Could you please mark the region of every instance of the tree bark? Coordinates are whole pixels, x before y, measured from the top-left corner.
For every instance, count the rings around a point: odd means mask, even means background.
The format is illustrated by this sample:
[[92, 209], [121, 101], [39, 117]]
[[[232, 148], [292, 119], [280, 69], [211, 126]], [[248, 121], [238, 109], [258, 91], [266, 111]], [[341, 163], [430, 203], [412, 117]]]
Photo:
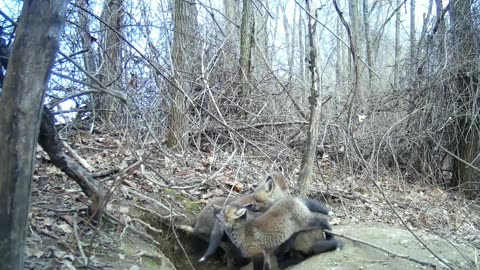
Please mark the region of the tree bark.
[[[316, 147], [318, 139], [319, 129], [321, 103], [319, 101], [319, 91], [318, 87], [319, 77], [317, 63], [317, 51], [318, 47], [316, 43], [317, 39], [316, 34], [316, 21], [309, 16], [308, 16], [308, 31], [309, 53], [310, 87], [310, 95], [309, 99], [310, 103], [310, 109], [309, 128], [307, 133], [306, 146], [302, 159], [302, 162], [299, 175], [299, 192], [302, 196], [306, 196], [309, 192], [313, 175], [313, 166], [316, 155]], [[314, 13], [310, 5], [310, 0], [305, 0], [306, 8], [310, 14], [314, 14]]]
[[174, 37], [172, 53], [174, 84], [171, 88], [172, 96], [172, 101], [169, 119], [169, 128], [167, 142], [167, 146], [171, 148], [177, 147], [185, 151], [188, 141], [189, 124], [187, 114], [186, 94], [190, 93], [192, 88], [193, 75], [195, 66], [195, 52], [196, 50], [195, 41], [197, 29], [197, 9], [194, 3], [182, 0], [175, 0], [174, 13]]
[[[270, 57], [268, 53], [268, 43], [269, 17], [267, 12], [264, 12], [264, 14], [257, 10], [254, 14], [254, 18], [255, 32], [252, 32], [252, 37], [254, 37], [252, 44], [252, 53], [255, 56], [250, 59], [262, 59], [262, 54], [267, 59], [267, 63], [260, 61], [255, 64], [256, 74], [260, 72], [259, 76], [263, 76], [269, 72], [268, 67], [266, 64], [270, 62]], [[269, 1], [263, 1], [263, 4], [268, 11], [269, 8]]]
[[410, 78], [415, 74], [416, 70], [415, 52], [416, 50], [416, 39], [415, 35], [416, 31], [415, 26], [415, 0], [410, 0], [410, 52], [410, 66], [409, 70]]
[[[398, 89], [399, 85], [400, 76], [399, 72], [400, 44], [400, 30], [401, 16], [400, 9], [398, 9], [395, 16], [396, 16], [395, 25], [395, 47], [394, 52], [395, 56], [394, 61], [394, 87]], [[396, 0], [396, 7], [400, 6], [401, 2], [401, 0]]]
[[239, 68], [236, 64], [238, 60], [238, 51], [237, 53], [238, 45], [238, 39], [239, 33], [237, 25], [238, 21], [238, 16], [239, 8], [235, 0], [223, 0], [224, 11], [225, 15], [228, 19], [226, 22], [226, 32], [225, 30], [227, 40], [225, 47], [226, 51], [225, 58], [225, 64], [228, 69]]
[[[478, 90], [479, 85], [478, 70], [478, 64], [479, 50], [471, 12], [472, 8], [472, 0], [456, 1], [450, 12], [453, 28], [453, 35], [454, 53], [453, 58], [456, 74], [456, 80], [457, 107], [461, 109], [457, 118], [457, 130], [455, 133], [457, 139], [456, 152], [457, 156], [464, 161], [471, 163], [475, 161], [479, 148], [479, 139], [478, 100]], [[456, 159], [454, 163], [454, 176], [451, 181], [452, 186], [457, 186], [469, 197], [478, 195], [479, 186], [474, 169], [466, 165], [461, 161]]]
[[3, 269], [23, 269], [24, 261], [24, 251], [30, 199], [31, 184], [34, 165], [34, 157], [41, 116], [41, 112], [44, 94], [52, 65], [58, 50], [60, 34], [64, 23], [66, 10], [66, 1], [60, 0], [24, 0], [23, 7], [16, 33], [5, 79], [0, 104], [3, 111], [0, 116], [0, 178], [0, 258]]
[[[360, 27], [359, 1], [360, 0], [351, 0], [349, 6], [351, 26], [351, 33], [353, 40], [353, 42], [356, 48], [354, 49], [358, 52], [361, 48], [360, 43], [360, 38], [361, 34]], [[364, 98], [362, 78], [362, 68], [357, 68], [356, 72], [358, 72], [358, 79], [355, 83], [357, 84], [357, 90], [355, 99], [353, 107], [353, 115], [356, 115], [358, 110], [362, 107]], [[352, 64], [351, 67], [353, 69], [355, 68]]]
[[[104, 8], [103, 8], [101, 16], [104, 21], [117, 32], [105, 26], [105, 30], [102, 44], [104, 47], [102, 52], [104, 61], [101, 66], [100, 77], [100, 81], [117, 91], [120, 91], [121, 71], [122, 62], [121, 55], [121, 49], [122, 41], [116, 32], [118, 33], [122, 33], [122, 23], [124, 12], [124, 0], [105, 0]], [[94, 106], [98, 111], [97, 115], [99, 115], [107, 124], [112, 125], [119, 105], [114, 97], [106, 94], [99, 94], [94, 95], [95, 99]]]
[[[82, 42], [82, 50], [86, 51], [83, 55], [83, 59], [85, 70], [93, 75], [95, 75], [97, 67], [95, 57], [95, 53], [92, 45], [94, 40], [93, 36], [90, 33], [90, 14], [79, 8], [78, 13], [78, 22], [80, 27], [79, 34], [81, 38]], [[87, 2], [87, 0], [77, 0], [76, 4], [86, 10], [91, 10], [90, 6]]]
[[[286, 6], [284, 6], [283, 9], [283, 26], [285, 33], [285, 48], [287, 55], [287, 62], [288, 66], [289, 74], [293, 74], [294, 62], [294, 55], [295, 55], [294, 51], [295, 45], [294, 41], [294, 37], [291, 40], [290, 35], [294, 36], [294, 34], [295, 33], [290, 33], [291, 29], [294, 29], [290, 25], [288, 21], [288, 17], [290, 14], [287, 15]], [[293, 22], [295, 22], [295, 14], [294, 12]]]
[[[251, 52], [252, 40], [252, 0], [243, 0], [242, 20], [241, 25], [240, 50], [240, 67], [241, 83], [241, 87], [239, 95], [240, 103], [243, 107], [247, 107], [250, 91], [250, 86], [249, 84], [251, 72], [251, 64], [252, 50]], [[246, 118], [245, 110], [242, 110], [242, 118]]]
[[372, 85], [372, 81], [375, 77], [373, 72], [372, 69], [374, 69], [373, 56], [372, 47], [372, 43], [370, 33], [370, 21], [368, 9], [368, 0], [363, 0], [363, 13], [364, 29], [365, 35], [366, 55], [367, 65], [371, 68], [369, 69], [368, 70], [368, 89], [370, 89]]
[[437, 18], [438, 28], [436, 35], [438, 37], [437, 39], [438, 41], [437, 46], [439, 49], [439, 62], [444, 62], [445, 58], [446, 58], [445, 51], [445, 39], [443, 38], [445, 34], [445, 20], [441, 18], [443, 10], [443, 0], [435, 0], [436, 6], [436, 14]]
[[62, 142], [54, 125], [54, 118], [53, 116], [46, 106], [43, 109], [38, 142], [40, 145], [47, 153], [53, 165], [58, 168], [77, 183], [81, 188], [84, 194], [88, 196], [92, 202], [92, 206], [90, 208], [90, 213], [96, 221], [100, 220], [106, 200], [104, 191], [86, 170], [64, 153]]

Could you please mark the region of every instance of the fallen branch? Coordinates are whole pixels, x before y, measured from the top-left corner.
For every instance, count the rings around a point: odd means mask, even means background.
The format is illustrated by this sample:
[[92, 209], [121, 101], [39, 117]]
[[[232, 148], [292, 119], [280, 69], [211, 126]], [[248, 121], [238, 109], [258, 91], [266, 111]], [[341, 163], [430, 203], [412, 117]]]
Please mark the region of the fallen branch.
[[145, 222], [142, 220], [134, 218], [131, 218], [131, 221], [134, 221], [139, 223], [148, 228], [148, 229], [157, 233], [162, 233], [163, 231], [164, 230], [158, 229], [156, 228], [149, 224], [150, 223]]
[[91, 172], [95, 171], [95, 168], [89, 164], [86, 160], [79, 155], [67, 142], [63, 141], [62, 142], [63, 145], [73, 157], [74, 158], [88, 171]]
[[88, 259], [85, 254], [81, 243], [80, 238], [78, 231], [77, 219], [77, 215], [75, 212], [74, 217], [73, 224], [73, 228], [74, 234], [76, 241], [78, 247], [82, 258], [84, 262], [84, 266], [88, 266]]
[[242, 127], [237, 127], [233, 129], [237, 131], [238, 131], [246, 129], [254, 128], [258, 129], [259, 128], [270, 126], [269, 127], [277, 126], [294, 125], [308, 125], [308, 121], [288, 121], [286, 122], [275, 122], [261, 123], [245, 125]]
[[99, 178], [108, 176], [112, 174], [117, 173], [119, 172], [119, 168], [111, 168], [113, 169], [109, 169], [101, 171], [100, 171], [93, 173], [91, 173], [91, 176], [94, 178]]

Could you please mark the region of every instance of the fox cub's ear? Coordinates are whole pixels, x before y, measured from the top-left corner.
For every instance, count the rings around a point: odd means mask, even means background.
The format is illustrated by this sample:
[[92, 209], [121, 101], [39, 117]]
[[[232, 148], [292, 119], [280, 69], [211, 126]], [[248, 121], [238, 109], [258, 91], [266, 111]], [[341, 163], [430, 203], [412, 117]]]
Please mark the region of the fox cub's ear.
[[235, 217], [233, 218], [237, 219], [241, 218], [243, 218], [241, 219], [246, 218], [247, 210], [247, 208], [243, 208], [245, 207], [238, 209], [235, 213]]
[[270, 192], [275, 188], [275, 184], [271, 176], [270, 175], [267, 179], [267, 181], [265, 183], [265, 188], [266, 192]]
[[253, 211], [255, 208], [255, 204], [253, 203], [249, 203], [242, 206], [242, 208], [244, 208], [249, 211]]

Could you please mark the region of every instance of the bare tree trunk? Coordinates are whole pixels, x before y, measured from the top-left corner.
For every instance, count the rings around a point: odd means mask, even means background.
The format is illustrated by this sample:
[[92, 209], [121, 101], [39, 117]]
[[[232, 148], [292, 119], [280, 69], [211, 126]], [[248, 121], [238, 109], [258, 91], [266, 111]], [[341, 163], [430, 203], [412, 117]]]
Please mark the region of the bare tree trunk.
[[[264, 12], [263, 14], [257, 10], [254, 14], [255, 26], [255, 30], [252, 34], [254, 37], [254, 41], [252, 41], [252, 54], [256, 55], [251, 59], [260, 59], [264, 58], [261, 55], [263, 54], [267, 60], [267, 63], [270, 62], [268, 51], [268, 22], [269, 20], [268, 13]], [[255, 68], [259, 73], [261, 77], [268, 72], [269, 72], [265, 62], [264, 61], [260, 61], [255, 64]], [[266, 8], [268, 10], [268, 1], [263, 1]], [[255, 47], [254, 43], [257, 43]]]
[[[358, 52], [361, 47], [360, 44], [360, 34], [361, 36], [360, 27], [359, 1], [360, 0], [351, 0], [349, 6], [351, 26], [351, 31], [354, 43]], [[354, 115], [356, 114], [357, 110], [362, 107], [364, 97], [362, 79], [362, 68], [358, 68], [357, 73], [358, 71], [358, 75], [357, 88], [357, 95], [355, 98], [355, 103], [353, 111]]]
[[228, 19], [226, 22], [226, 36], [227, 34], [226, 49], [225, 63], [228, 68], [234, 68], [238, 54], [236, 49], [238, 45], [238, 30], [236, 26], [238, 14], [238, 8], [237, 4], [235, 0], [223, 0], [223, 3], [225, 15]]
[[[304, 196], [308, 194], [313, 176], [313, 166], [316, 155], [316, 149], [319, 131], [320, 113], [319, 92], [318, 85], [319, 77], [317, 63], [317, 51], [318, 47], [316, 43], [317, 40], [315, 28], [316, 21], [307, 15], [308, 19], [309, 60], [310, 80], [310, 109], [309, 128], [307, 133], [306, 146], [302, 159], [302, 162], [299, 175], [299, 193]], [[314, 14], [314, 13], [310, 5], [310, 0], [305, 0], [306, 8], [310, 14]]]
[[300, 65], [299, 65], [301, 69], [300, 73], [300, 77], [303, 79], [306, 79], [306, 63], [305, 58], [306, 60], [305, 45], [305, 39], [303, 29], [305, 29], [303, 14], [302, 12], [299, 12], [298, 28], [299, 30], [298, 38], [299, 42], [299, 55]]
[[[338, 91], [341, 89], [340, 87], [342, 80], [341, 76], [342, 72], [341, 67], [343, 66], [342, 57], [342, 48], [343, 44], [341, 43], [340, 39], [337, 39], [336, 43], [337, 48], [336, 49], [336, 56], [335, 71], [336, 87], [336, 91]], [[340, 37], [341, 37], [342, 27], [341, 29], [341, 24], [339, 20], [337, 20], [336, 25], [336, 34]]]
[[[97, 66], [95, 59], [95, 54], [94, 50], [92, 46], [94, 39], [90, 33], [90, 19], [89, 21], [90, 14], [89, 14], [81, 9], [78, 10], [79, 25], [81, 29], [79, 30], [79, 34], [81, 38], [82, 42], [82, 50], [86, 51], [83, 55], [84, 66], [87, 72], [92, 73], [90, 74], [95, 75]], [[91, 10], [90, 5], [87, 4], [87, 0], [77, 0], [77, 5], [81, 7], [86, 10]]]
[[237, 21], [236, 19], [238, 10], [237, 11], [235, 0], [223, 0], [223, 3], [225, 15], [228, 19], [226, 23], [226, 34], [229, 35], [234, 35], [229, 38], [234, 41], [236, 37], [237, 36], [233, 34], [236, 33], [236, 27], [235, 25]]
[[[121, 47], [122, 41], [116, 32], [121, 33], [122, 31], [122, 23], [124, 12], [124, 0], [105, 0], [101, 16], [104, 21], [111, 27], [117, 31], [115, 32], [109, 28], [105, 26], [105, 30], [102, 42], [104, 47], [102, 52], [103, 56], [103, 63], [101, 64], [100, 79], [105, 85], [109, 85], [113, 90], [120, 91], [121, 71]], [[114, 97], [104, 94], [97, 95], [94, 95], [95, 99], [94, 104], [96, 109], [98, 110], [97, 115], [108, 124], [112, 125], [119, 105]]]
[[43, 99], [50, 73], [58, 48], [59, 40], [65, 17], [66, 9], [66, 1], [60, 0], [23, 0], [23, 7], [16, 33], [5, 79], [0, 104], [2, 111], [0, 115], [0, 176], [0, 254], [2, 269], [23, 269], [24, 265], [25, 239], [29, 208], [32, 176], [34, 167], [34, 158], [40, 122]]
[[[445, 39], [443, 38], [445, 34], [445, 20], [441, 20], [437, 22], [439, 23], [437, 34], [438, 38], [437, 37], [438, 43], [437, 47], [439, 48], [439, 62], [443, 62], [446, 57], [445, 52], [445, 47], [444, 42], [445, 44]], [[439, 19], [443, 11], [443, 1], [441, 0], [435, 0], [436, 6], [436, 12], [437, 20]]]
[[179, 147], [185, 151], [188, 142], [189, 124], [187, 113], [186, 94], [190, 93], [193, 87], [192, 83], [195, 66], [195, 60], [197, 24], [197, 9], [194, 3], [182, 0], [175, 0], [174, 15], [174, 37], [172, 53], [173, 71], [175, 84], [172, 88], [172, 103], [169, 118], [169, 128], [167, 142], [168, 147]]
[[[400, 32], [401, 14], [400, 9], [396, 11], [395, 30], [395, 47], [394, 51], [395, 55], [394, 72], [394, 84], [395, 88], [399, 88], [399, 79], [400, 75], [399, 72], [400, 44]], [[400, 6], [401, 2], [401, 0], [396, 0], [396, 7]]]
[[[288, 66], [289, 74], [292, 74], [294, 65], [293, 59], [294, 61], [294, 50], [295, 46], [293, 42], [292, 42], [291, 43], [290, 35], [294, 36], [293, 35], [293, 33], [289, 33], [293, 27], [290, 26], [288, 20], [287, 12], [286, 11], [286, 7], [283, 7], [283, 25], [285, 33], [285, 45], [287, 56], [287, 62]], [[293, 38], [292, 37], [292, 41], [295, 39]]]
[[457, 68], [456, 72], [457, 84], [456, 88], [458, 107], [462, 110], [458, 117], [455, 134], [457, 138], [456, 154], [461, 160], [456, 159], [454, 163], [454, 176], [451, 184], [458, 187], [468, 196], [474, 196], [478, 195], [479, 186], [474, 169], [464, 164], [465, 161], [469, 163], [473, 163], [478, 153], [479, 147], [478, 93], [479, 85], [478, 70], [479, 46], [477, 42], [473, 19], [472, 18], [472, 0], [459, 1], [454, 3], [450, 14], [453, 27], [453, 40], [452, 44], [455, 44], [453, 59]]
[[370, 35], [370, 22], [369, 13], [368, 0], [363, 0], [363, 17], [364, 25], [365, 39], [366, 51], [366, 55], [367, 65], [372, 69], [368, 69], [368, 89], [370, 89], [372, 85], [372, 81], [375, 76], [372, 70], [374, 67], [372, 52], [372, 43]]
[[[252, 56], [252, 52], [251, 48], [252, 44], [252, 0], [243, 0], [242, 22], [241, 25], [240, 50], [240, 65], [241, 87], [239, 95], [240, 100], [240, 104], [246, 108], [248, 106], [248, 102], [250, 91], [250, 87], [249, 83], [251, 74]], [[246, 119], [246, 113], [242, 109], [242, 118]]]
[[416, 35], [415, 22], [415, 0], [410, 0], [410, 58], [410, 64], [409, 73], [412, 77], [416, 70], [415, 52], [416, 50], [416, 40], [415, 33]]
[[[278, 29], [279, 19], [276, 19], [275, 21], [274, 19], [274, 27], [272, 31], [272, 42], [275, 42], [277, 37]], [[274, 58], [275, 60], [274, 54], [275, 56], [274, 50], [271, 50], [270, 53], [269, 58], [268, 58], [270, 62], [269, 63], [270, 66], [274, 66]], [[280, 3], [277, 2], [276, 5], [275, 10], [275, 14], [277, 14], [278, 18], [279, 18], [280, 14]], [[295, 20], [296, 6], [295, 6], [293, 23], [295, 23]]]

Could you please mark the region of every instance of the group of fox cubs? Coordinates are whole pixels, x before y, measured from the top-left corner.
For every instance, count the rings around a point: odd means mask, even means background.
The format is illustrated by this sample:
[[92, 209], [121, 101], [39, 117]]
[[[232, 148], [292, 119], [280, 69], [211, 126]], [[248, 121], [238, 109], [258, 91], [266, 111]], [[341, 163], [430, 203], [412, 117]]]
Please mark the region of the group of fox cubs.
[[277, 268], [283, 269], [297, 263], [314, 254], [341, 249], [343, 244], [331, 234], [322, 230], [324, 229], [331, 230], [328, 218], [329, 211], [324, 204], [307, 198], [296, 197], [290, 195], [288, 182], [280, 172], [272, 171], [263, 184], [257, 187], [253, 192], [237, 198], [217, 198], [208, 203], [197, 216], [192, 233], [200, 238], [207, 240], [209, 245], [205, 253], [199, 261], [203, 261], [212, 254], [220, 247], [224, 250], [228, 267], [245, 265], [253, 261], [253, 270], [269, 270]]

